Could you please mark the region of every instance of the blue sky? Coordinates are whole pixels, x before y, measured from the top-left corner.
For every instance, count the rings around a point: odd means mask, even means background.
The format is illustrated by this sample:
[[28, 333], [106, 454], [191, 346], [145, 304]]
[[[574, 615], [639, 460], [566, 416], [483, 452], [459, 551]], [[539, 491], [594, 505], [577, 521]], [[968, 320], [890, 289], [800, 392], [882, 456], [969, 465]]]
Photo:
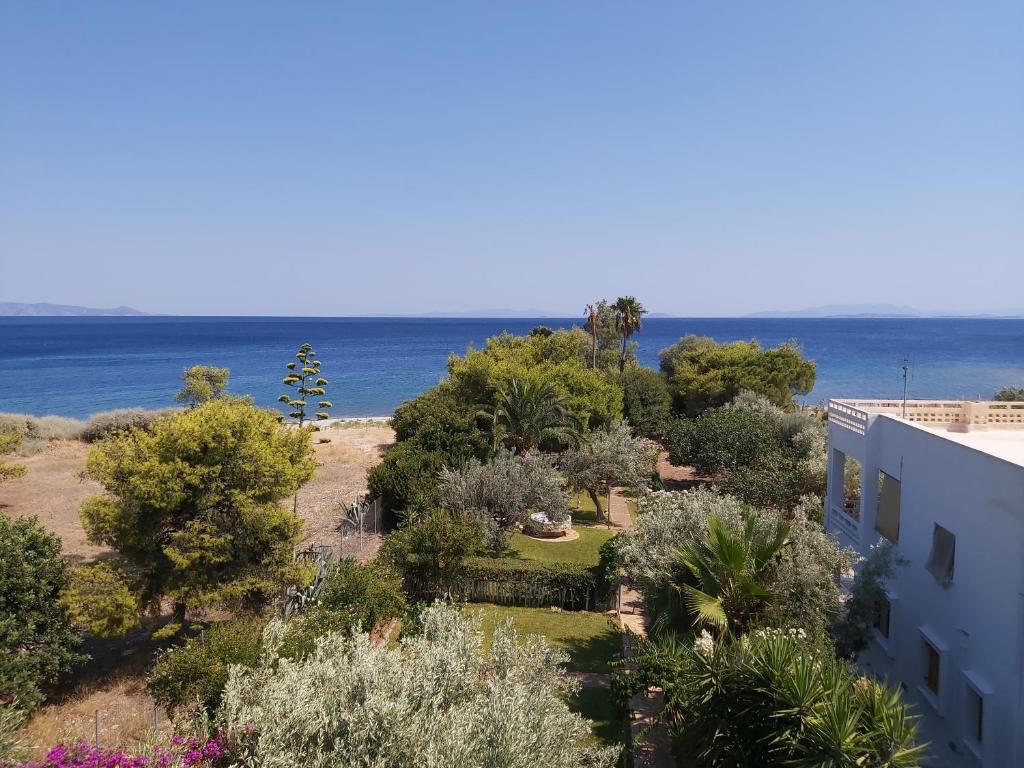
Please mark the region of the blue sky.
[[581, 2], [231, 3], [6, 2], [0, 8], [0, 300], [136, 306], [154, 312], [197, 314], [378, 314], [508, 308], [577, 313], [592, 298], [633, 293], [654, 311], [707, 316], [835, 303], [889, 302], [939, 310], [986, 311], [1024, 306], [1024, 3], [883, 2], [609, 3]]

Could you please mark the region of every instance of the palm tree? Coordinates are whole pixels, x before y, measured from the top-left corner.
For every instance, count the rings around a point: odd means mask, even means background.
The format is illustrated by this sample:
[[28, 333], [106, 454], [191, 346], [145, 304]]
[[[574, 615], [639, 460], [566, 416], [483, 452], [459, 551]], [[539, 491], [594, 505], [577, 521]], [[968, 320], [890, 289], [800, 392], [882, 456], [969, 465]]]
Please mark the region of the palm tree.
[[722, 631], [736, 630], [744, 631], [753, 617], [773, 596], [762, 586], [766, 572], [782, 549], [789, 543], [790, 524], [783, 521], [778, 523], [774, 531], [757, 529], [755, 517], [746, 518], [742, 532], [734, 532], [719, 518], [709, 517], [707, 535], [703, 541], [696, 542], [676, 551], [676, 558], [687, 578], [675, 586], [693, 617], [694, 623], [706, 625]]
[[512, 379], [506, 387], [498, 388], [497, 403], [492, 409], [484, 411], [479, 414], [492, 420], [496, 443], [500, 433], [504, 433], [513, 445], [516, 455], [523, 456], [548, 437], [571, 443], [577, 439], [580, 427], [579, 421], [570, 411], [565, 398], [548, 382], [537, 382]]
[[586, 305], [584, 313], [592, 335], [592, 366], [595, 370], [597, 366], [598, 334], [598, 329], [601, 322], [601, 318], [602, 310], [607, 306], [607, 302], [603, 299], [594, 303]]
[[626, 352], [628, 340], [633, 334], [642, 330], [642, 316], [648, 312], [634, 296], [618, 297], [612, 306], [615, 312], [616, 328], [622, 336], [622, 344], [619, 367], [620, 372], [624, 370], [626, 359]]

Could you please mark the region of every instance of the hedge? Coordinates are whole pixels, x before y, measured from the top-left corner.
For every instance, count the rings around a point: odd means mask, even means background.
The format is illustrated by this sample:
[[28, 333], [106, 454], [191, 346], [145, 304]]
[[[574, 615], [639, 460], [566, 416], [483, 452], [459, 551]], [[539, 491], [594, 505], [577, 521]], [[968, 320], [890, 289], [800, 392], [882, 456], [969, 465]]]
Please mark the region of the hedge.
[[[471, 557], [463, 561], [461, 573], [448, 595], [451, 599], [462, 602], [481, 602], [528, 607], [557, 607], [569, 610], [605, 611], [615, 606], [615, 592], [599, 568], [591, 568], [569, 563], [552, 563], [505, 558]], [[406, 584], [421, 600], [436, 597], [407, 578]]]

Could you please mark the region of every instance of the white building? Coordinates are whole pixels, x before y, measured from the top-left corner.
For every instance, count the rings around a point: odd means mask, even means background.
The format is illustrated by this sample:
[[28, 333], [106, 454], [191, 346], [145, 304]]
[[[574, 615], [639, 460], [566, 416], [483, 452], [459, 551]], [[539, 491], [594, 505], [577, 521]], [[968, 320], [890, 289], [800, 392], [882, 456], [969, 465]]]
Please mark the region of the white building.
[[899, 555], [904, 561], [887, 585], [888, 599], [876, 619], [874, 642], [860, 659], [863, 667], [903, 689], [916, 714], [921, 714], [921, 737], [932, 743], [928, 766], [1024, 767], [1024, 403], [834, 400], [829, 403], [829, 483], [825, 526], [843, 543], [865, 553], [883, 536], [894, 542]]

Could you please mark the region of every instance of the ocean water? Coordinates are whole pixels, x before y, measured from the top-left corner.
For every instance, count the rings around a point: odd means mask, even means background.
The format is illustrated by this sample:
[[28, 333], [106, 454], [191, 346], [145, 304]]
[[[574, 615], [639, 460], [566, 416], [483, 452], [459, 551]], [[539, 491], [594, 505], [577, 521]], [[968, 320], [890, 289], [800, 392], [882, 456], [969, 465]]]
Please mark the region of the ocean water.
[[[0, 410], [81, 417], [97, 411], [130, 406], [153, 408], [171, 405], [184, 368], [199, 363], [231, 368], [231, 392], [253, 395], [258, 403], [275, 406], [285, 368], [302, 342], [312, 342], [323, 364], [335, 416], [388, 415], [396, 405], [436, 383], [445, 374], [447, 357], [504, 330], [523, 334], [535, 326], [568, 327], [583, 319], [235, 318], [169, 317], [97, 318], [0, 318], [0, 364], [6, 376], [0, 391]], [[721, 341], [755, 338], [770, 346], [793, 338], [817, 364], [817, 385], [803, 400], [814, 403], [833, 397], [887, 397], [900, 395], [902, 384], [900, 365], [905, 354], [910, 357], [909, 397], [986, 398], [1003, 385], [1024, 386], [1024, 320], [970, 319], [855, 319], [649, 318], [636, 338], [640, 362], [657, 367], [658, 352], [687, 334], [707, 335]]]

